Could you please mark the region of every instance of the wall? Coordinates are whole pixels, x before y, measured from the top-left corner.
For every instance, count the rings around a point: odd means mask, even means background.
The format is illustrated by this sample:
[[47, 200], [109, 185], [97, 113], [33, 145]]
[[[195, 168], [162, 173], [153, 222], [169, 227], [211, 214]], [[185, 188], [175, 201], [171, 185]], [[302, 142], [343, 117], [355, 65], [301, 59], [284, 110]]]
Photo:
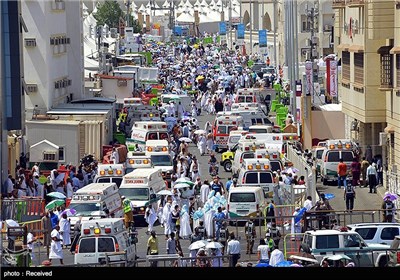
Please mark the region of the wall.
[[111, 98], [115, 98], [119, 100], [123, 100], [123, 98], [127, 98], [132, 97], [133, 87], [133, 79], [126, 80], [127, 82], [127, 86], [119, 86], [117, 85], [118, 81], [118, 79], [102, 79], [102, 95], [105, 97]]
[[[311, 116], [312, 135], [312, 139], [318, 139], [322, 140], [329, 139], [337, 139], [341, 138], [341, 139], [345, 138], [345, 116], [342, 112], [338, 111], [312, 111]], [[312, 140], [317, 142], [317, 140]]]

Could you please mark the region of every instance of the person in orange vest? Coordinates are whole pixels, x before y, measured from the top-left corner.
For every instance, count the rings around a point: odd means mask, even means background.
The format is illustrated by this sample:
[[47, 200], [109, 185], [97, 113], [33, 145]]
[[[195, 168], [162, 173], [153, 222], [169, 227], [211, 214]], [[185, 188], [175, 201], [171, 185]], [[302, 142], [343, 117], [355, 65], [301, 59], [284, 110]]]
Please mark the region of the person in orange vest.
[[338, 179], [338, 188], [341, 188], [342, 183], [345, 189], [347, 185], [347, 165], [344, 163], [342, 158], [340, 158], [339, 161], [339, 163], [337, 167]]
[[269, 66], [270, 66], [270, 60], [269, 56], [267, 56], [266, 61], [266, 65]]

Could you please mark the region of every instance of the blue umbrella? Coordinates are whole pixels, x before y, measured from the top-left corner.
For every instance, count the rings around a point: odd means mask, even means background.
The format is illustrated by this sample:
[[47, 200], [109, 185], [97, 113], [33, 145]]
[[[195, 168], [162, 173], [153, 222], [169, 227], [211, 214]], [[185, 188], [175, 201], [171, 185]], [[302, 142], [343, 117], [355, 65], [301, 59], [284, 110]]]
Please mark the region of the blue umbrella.
[[293, 262], [285, 260], [284, 260], [280, 262], [275, 265], [275, 267], [290, 267], [293, 263]]
[[329, 200], [335, 198], [335, 195], [332, 193], [325, 193], [325, 199]]
[[303, 215], [306, 211], [307, 210], [304, 206], [303, 209], [302, 207], [294, 218], [294, 223], [298, 223], [301, 219]]
[[271, 267], [273, 266], [269, 265], [269, 263], [260, 262], [258, 263], [253, 267]]

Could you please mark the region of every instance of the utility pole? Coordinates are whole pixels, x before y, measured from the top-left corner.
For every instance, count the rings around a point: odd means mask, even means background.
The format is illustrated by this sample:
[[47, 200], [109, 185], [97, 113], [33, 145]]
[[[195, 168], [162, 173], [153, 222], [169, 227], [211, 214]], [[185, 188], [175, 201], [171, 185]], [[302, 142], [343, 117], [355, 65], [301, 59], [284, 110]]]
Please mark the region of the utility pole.
[[233, 30], [232, 26], [233, 28], [232, 17], [232, 0], [229, 0], [230, 5], [229, 12], [229, 19], [230, 29], [229, 27], [230, 33], [230, 48], [232, 51], [233, 45], [233, 41], [232, 34]]
[[318, 2], [314, 0], [314, 4], [313, 7], [309, 8], [306, 5], [306, 11], [308, 23], [310, 24], [310, 51], [309, 58], [312, 63], [312, 101], [314, 101], [316, 93], [314, 85], [314, 83], [318, 82], [318, 65], [316, 61], [318, 57], [318, 52], [317, 48], [318, 44], [318, 38], [315, 34], [315, 30], [319, 31], [318, 30], [318, 17], [319, 13]]
[[273, 0], [273, 4], [274, 18], [273, 28], [274, 36], [274, 66], [277, 72], [278, 72], [278, 68], [277, 53], [277, 38], [276, 40], [277, 34], [277, 0]]
[[130, 23], [130, 8], [131, 2], [130, 0], [126, 0], [125, 4], [127, 8], [126, 23], [126, 27], [129, 27]]
[[253, 45], [252, 42], [252, 35], [253, 31], [252, 26], [253, 19], [252, 16], [253, 18], [252, 7], [252, 0], [250, 0], [250, 23], [249, 21], [250, 27], [249, 25], [250, 33], [250, 54], [252, 54]]

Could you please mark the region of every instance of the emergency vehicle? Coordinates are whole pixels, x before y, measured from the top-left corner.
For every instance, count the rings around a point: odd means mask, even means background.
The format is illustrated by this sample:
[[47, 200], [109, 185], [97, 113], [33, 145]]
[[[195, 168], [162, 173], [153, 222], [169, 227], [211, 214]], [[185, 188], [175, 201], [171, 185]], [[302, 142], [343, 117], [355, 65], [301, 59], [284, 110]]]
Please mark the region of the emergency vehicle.
[[70, 217], [71, 228], [71, 232], [73, 232], [74, 225], [79, 218], [78, 216], [82, 216], [82, 221], [88, 220], [91, 218], [102, 218], [108, 215], [114, 215], [114, 217], [119, 218], [123, 217], [122, 201], [118, 190], [118, 186], [114, 183], [91, 183], [73, 193], [71, 201], [68, 207], [75, 210], [77, 213]]
[[[338, 177], [337, 171], [337, 167], [341, 158], [343, 159], [343, 161], [347, 166], [347, 170], [350, 171], [352, 162], [354, 157], [356, 157], [353, 144], [350, 139], [336, 139], [332, 140], [327, 140], [327, 145], [322, 154], [322, 161], [320, 169], [321, 171], [321, 180], [325, 186], [330, 181], [337, 181]], [[347, 181], [351, 180], [351, 176], [350, 173], [347, 177]]]
[[160, 198], [160, 196], [156, 194], [167, 187], [162, 177], [161, 170], [153, 168], [139, 168], [125, 175], [119, 191], [120, 194], [131, 200], [134, 207], [133, 212], [135, 222], [139, 220], [142, 222], [144, 221], [144, 216], [147, 205], [151, 204], [156, 213], [158, 209], [158, 201]]
[[282, 160], [283, 156], [278, 148], [276, 149], [271, 149], [271, 147], [264, 149], [256, 149], [255, 153], [255, 157], [256, 159], [260, 159], [264, 158], [269, 159], [270, 163], [270, 167], [272, 171], [283, 170], [284, 165]]
[[252, 111], [256, 110], [255, 111], [259, 110], [261, 106], [257, 103], [233, 103], [231, 107], [231, 111]]
[[238, 89], [237, 92], [236, 96], [234, 100], [235, 103], [257, 103], [257, 94], [260, 94], [260, 90], [255, 88], [240, 88], [242, 89]]
[[137, 168], [151, 168], [152, 164], [151, 160], [149, 156], [146, 156], [145, 152], [138, 152], [130, 151], [132, 152], [128, 152], [127, 156], [125, 172], [127, 174]]
[[171, 154], [169, 150], [169, 144], [167, 140], [147, 140], [145, 148], [145, 152], [146, 156], [149, 156], [152, 162], [154, 168], [160, 169], [163, 177], [167, 182], [171, 182], [173, 171], [173, 165], [172, 158]]
[[264, 192], [266, 198], [273, 198], [274, 187], [276, 184], [274, 183], [273, 176], [269, 159], [260, 159], [255, 158], [251, 159], [244, 159], [241, 166], [238, 177], [238, 186], [242, 187], [243, 186], [261, 186]]
[[139, 148], [143, 151], [145, 150], [146, 140], [159, 140], [168, 139], [169, 135], [168, 136], [167, 125], [165, 122], [158, 122], [154, 121], [148, 122], [139, 121], [141, 122], [136, 122], [132, 128], [131, 134], [131, 138], [126, 139], [126, 144], [129, 151], [133, 151], [136, 144], [138, 144]]
[[255, 156], [255, 151], [258, 149], [265, 149], [265, 145], [264, 141], [260, 141], [248, 139], [246, 140], [242, 140], [238, 142], [238, 145], [235, 154], [232, 166], [232, 172], [234, 177], [237, 177], [241, 167], [241, 165], [244, 159], [254, 158]]
[[228, 149], [225, 153], [224, 151], [221, 155], [221, 158], [220, 165], [223, 166], [225, 171], [227, 172], [231, 172], [232, 170], [232, 165], [236, 150], [238, 145], [237, 144], [242, 135], [244, 135], [248, 133], [248, 131], [242, 130], [241, 131], [239, 126], [239, 130], [234, 130], [230, 132], [228, 139]]
[[241, 116], [243, 119], [243, 129], [248, 131], [250, 127], [254, 125], [266, 125], [271, 126], [270, 131], [268, 132], [272, 132], [272, 124], [271, 122], [266, 115], [262, 111], [258, 110], [235, 110], [237, 111], [222, 112], [218, 112], [217, 116]]
[[250, 139], [263, 141], [267, 144], [277, 144], [281, 145], [281, 153], [286, 154], [287, 152], [287, 145], [288, 143], [292, 143], [294, 144], [298, 143], [301, 145], [299, 141], [299, 136], [295, 133], [249, 133], [241, 137], [240, 141], [243, 139]]
[[121, 185], [122, 178], [125, 174], [125, 168], [124, 164], [98, 164], [97, 169], [97, 173], [94, 179], [95, 184], [96, 183], [112, 183], [110, 182], [116, 183], [118, 187]]
[[218, 152], [220, 150], [229, 148], [227, 144], [230, 131], [239, 129], [237, 128], [239, 127], [243, 127], [243, 120], [242, 116], [217, 116], [214, 122], [213, 129], [213, 136], [215, 143], [216, 148], [214, 149]]
[[82, 221], [81, 228], [81, 234], [76, 245], [74, 257], [74, 264], [98, 265], [106, 263], [106, 253], [109, 258], [109, 264], [116, 263], [117, 266], [122, 266], [126, 261], [130, 267], [130, 265], [136, 258], [136, 249], [135, 245], [129, 237], [129, 233], [124, 224], [124, 220], [120, 218], [107, 218], [99, 220], [94, 220]]

